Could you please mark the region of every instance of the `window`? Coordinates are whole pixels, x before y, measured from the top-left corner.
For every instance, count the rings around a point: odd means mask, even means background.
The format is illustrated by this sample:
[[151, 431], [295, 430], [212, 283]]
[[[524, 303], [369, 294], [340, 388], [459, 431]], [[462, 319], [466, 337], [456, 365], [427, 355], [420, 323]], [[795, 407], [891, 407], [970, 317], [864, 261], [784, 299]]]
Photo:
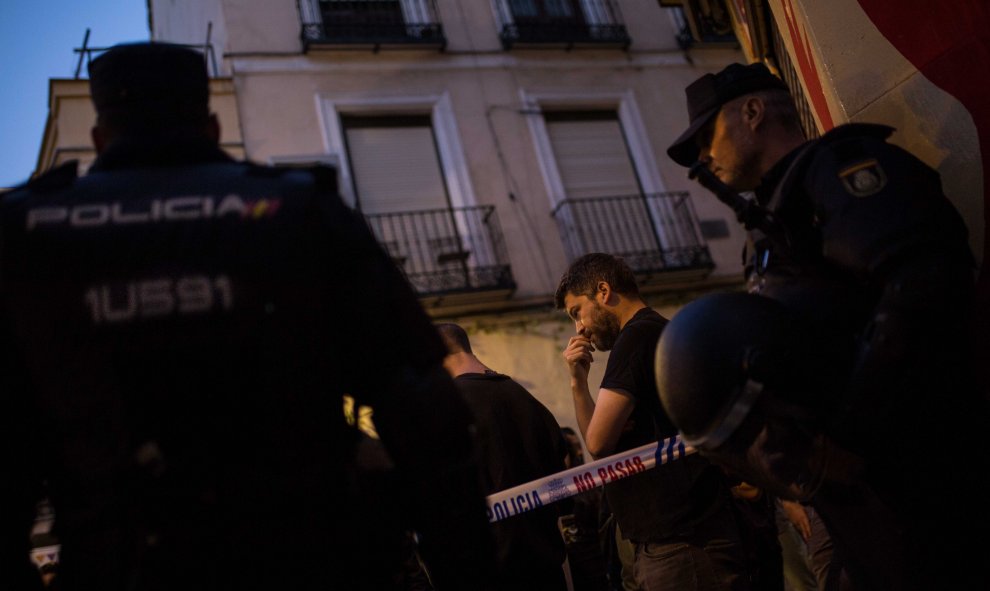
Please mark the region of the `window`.
[[379, 239], [399, 266], [404, 268], [411, 261], [428, 261], [444, 264], [455, 258], [450, 255], [461, 251], [440, 164], [429, 116], [344, 116], [342, 121], [354, 185], [355, 205], [369, 220]]
[[369, 45], [376, 49], [382, 46], [420, 44], [445, 47], [445, 40], [434, 0], [301, 0], [301, 12], [303, 19], [303, 36], [308, 43], [319, 45]]
[[354, 187], [355, 207], [366, 214], [428, 209], [446, 208], [450, 206], [429, 116], [342, 116], [342, 121]]
[[562, 193], [553, 211], [568, 257], [573, 259], [588, 252], [606, 252], [623, 257], [634, 271], [641, 274], [689, 269], [707, 273], [711, 266], [709, 254], [701, 239], [689, 198], [685, 193], [648, 193], [644, 190], [619, 111], [612, 109], [571, 110], [545, 111], [543, 118], [548, 147], [553, 161], [552, 169], [559, 180], [556, 185]]
[[559, 111], [546, 113], [544, 117], [551, 145], [567, 198], [583, 198], [628, 195], [638, 195], [641, 191], [629, 154], [616, 111]]
[[624, 48], [629, 45], [630, 40], [621, 19], [618, 7], [613, 0], [496, 0], [495, 4], [497, 20], [503, 45], [507, 49], [515, 45], [562, 45], [568, 48], [581, 45], [600, 46], [604, 44]]
[[441, 152], [430, 115], [374, 115], [344, 114], [339, 117], [353, 191], [353, 204], [364, 216], [376, 238], [420, 295], [447, 295], [457, 292], [486, 291], [508, 295], [514, 286], [493, 206], [454, 206], [447, 184], [444, 161], [456, 160]]

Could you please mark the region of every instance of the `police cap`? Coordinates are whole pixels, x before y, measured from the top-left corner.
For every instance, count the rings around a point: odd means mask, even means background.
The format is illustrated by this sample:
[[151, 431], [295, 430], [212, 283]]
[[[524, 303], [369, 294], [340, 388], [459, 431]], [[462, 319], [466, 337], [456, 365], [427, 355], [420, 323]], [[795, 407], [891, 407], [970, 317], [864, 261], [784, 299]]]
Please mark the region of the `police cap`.
[[90, 87], [93, 103], [98, 113], [133, 113], [147, 112], [168, 113], [187, 118], [208, 116], [209, 85], [204, 56], [197, 51], [170, 43], [142, 42], [116, 45], [99, 56], [89, 64]]
[[751, 93], [768, 89], [777, 89], [788, 90], [786, 84], [774, 75], [761, 63], [746, 65], [733, 63], [716, 74], [707, 73], [685, 88], [690, 123], [688, 128], [667, 150], [668, 155], [676, 162], [689, 168], [698, 158], [698, 148], [695, 142], [695, 136], [718, 112], [723, 105], [733, 99]]

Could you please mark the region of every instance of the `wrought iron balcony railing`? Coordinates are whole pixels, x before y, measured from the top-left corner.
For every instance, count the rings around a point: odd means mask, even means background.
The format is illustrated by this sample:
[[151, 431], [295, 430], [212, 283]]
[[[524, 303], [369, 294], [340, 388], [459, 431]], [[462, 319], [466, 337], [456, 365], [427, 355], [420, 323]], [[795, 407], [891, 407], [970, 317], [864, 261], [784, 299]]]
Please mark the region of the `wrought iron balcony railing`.
[[675, 272], [696, 272], [703, 277], [715, 266], [702, 236], [688, 192], [669, 192], [654, 194], [563, 200], [552, 212], [562, 236], [566, 253], [571, 260], [590, 252], [606, 252], [623, 258], [638, 275], [665, 274]]
[[417, 294], [421, 297], [488, 291], [510, 294], [515, 287], [501, 230], [493, 205], [364, 215], [375, 236], [403, 272]]
[[303, 23], [302, 37], [307, 46], [321, 46], [341, 48], [371, 47], [376, 50], [383, 47], [424, 46], [443, 50], [447, 44], [434, 0], [299, 0]]
[[582, 46], [627, 48], [631, 42], [615, 0], [496, 0], [496, 15], [500, 38], [505, 49], [515, 47], [530, 47], [561, 46], [569, 49]]

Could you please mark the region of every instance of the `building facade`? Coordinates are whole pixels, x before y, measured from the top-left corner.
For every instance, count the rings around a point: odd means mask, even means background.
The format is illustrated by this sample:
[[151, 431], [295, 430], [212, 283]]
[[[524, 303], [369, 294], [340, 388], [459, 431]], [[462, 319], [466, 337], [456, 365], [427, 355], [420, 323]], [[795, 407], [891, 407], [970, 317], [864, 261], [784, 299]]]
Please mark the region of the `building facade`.
[[[649, 301], [668, 315], [701, 292], [741, 287], [740, 254], [744, 237], [730, 210], [688, 179], [685, 170], [666, 159], [665, 149], [687, 125], [684, 87], [702, 74], [745, 59], [730, 28], [720, 30], [697, 11], [644, 0], [205, 0], [194, 3], [148, 0], [152, 39], [204, 47], [214, 81], [212, 102], [221, 117], [223, 147], [253, 161], [284, 166], [334, 165], [344, 199], [363, 214], [378, 239], [407, 277], [431, 316], [461, 323], [468, 329], [480, 357], [493, 368], [517, 378], [553, 411], [561, 425], [575, 425], [566, 369], [560, 353], [575, 329], [564, 313], [553, 309], [552, 294], [568, 262], [587, 252], [604, 251], [624, 257], [637, 273]], [[53, 85], [52, 116], [38, 168], [72, 157], [87, 158], [86, 89], [79, 80]], [[605, 353], [596, 353], [592, 384], [605, 368]], [[64, 117], [86, 132], [70, 142]]]
[[[344, 198], [361, 213], [434, 317], [463, 324], [484, 363], [517, 379], [552, 411], [561, 425], [575, 426], [568, 374], [560, 354], [575, 328], [551, 302], [557, 280], [570, 261], [586, 252], [603, 251], [623, 256], [635, 268], [648, 302], [670, 318], [682, 304], [705, 292], [742, 288], [740, 256], [744, 236], [729, 210], [666, 158], [665, 149], [687, 124], [683, 88], [697, 77], [734, 61], [765, 62], [791, 86], [810, 137], [850, 120], [885, 123], [898, 128], [892, 139], [940, 171], [946, 192], [968, 224], [973, 252], [982, 263], [980, 333], [990, 335], [990, 280], [986, 268], [990, 189], [984, 181], [990, 114], [982, 72], [990, 57], [990, 12], [981, 0], [965, 0], [935, 10], [925, 2], [892, 3], [876, 0], [412, 0], [147, 0], [151, 39], [201, 47], [211, 73], [211, 109], [220, 117], [222, 146], [235, 157], [284, 166], [334, 165]], [[49, 113], [36, 173], [75, 158], [84, 171], [95, 158], [88, 133], [95, 117], [85, 79], [51, 80]], [[42, 516], [36, 529], [36, 564], [53, 561], [58, 547], [46, 541], [50, 519]], [[589, 383], [599, 382], [608, 354], [597, 352]], [[990, 359], [990, 339], [982, 339], [982, 356]]]

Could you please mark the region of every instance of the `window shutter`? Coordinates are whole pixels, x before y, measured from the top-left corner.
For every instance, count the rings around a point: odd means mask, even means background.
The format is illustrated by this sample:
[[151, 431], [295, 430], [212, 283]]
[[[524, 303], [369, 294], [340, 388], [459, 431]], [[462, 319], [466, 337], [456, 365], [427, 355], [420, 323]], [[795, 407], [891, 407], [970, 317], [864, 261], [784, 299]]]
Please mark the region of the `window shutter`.
[[618, 119], [590, 120], [558, 120], [547, 121], [547, 129], [567, 198], [573, 199], [635, 195], [640, 193], [636, 175], [632, 165]]
[[422, 126], [403, 127], [351, 127], [346, 130], [349, 155], [354, 176], [360, 209], [366, 214], [448, 208], [446, 192], [431, 128]]

